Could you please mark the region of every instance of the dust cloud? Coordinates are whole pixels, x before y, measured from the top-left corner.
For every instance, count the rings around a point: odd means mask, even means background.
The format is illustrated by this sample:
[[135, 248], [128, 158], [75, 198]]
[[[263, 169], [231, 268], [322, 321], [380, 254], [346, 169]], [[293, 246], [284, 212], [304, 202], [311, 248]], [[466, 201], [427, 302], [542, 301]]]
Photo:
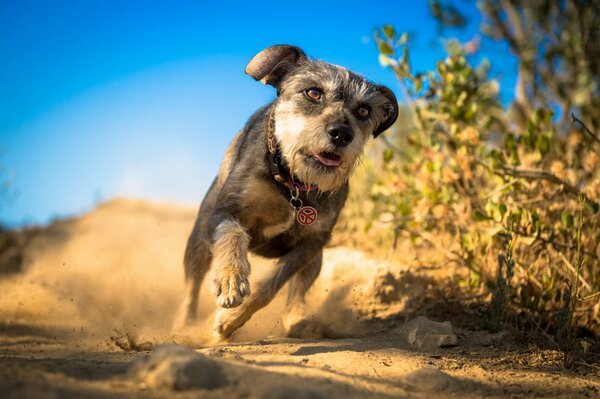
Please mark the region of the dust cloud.
[[[214, 340], [210, 326], [216, 302], [205, 285], [201, 291], [199, 323], [195, 326], [173, 336], [172, 325], [180, 305], [184, 289], [182, 259], [186, 241], [196, 215], [195, 209], [121, 199], [107, 202], [88, 214], [68, 220], [58, 221], [38, 232], [24, 250], [23, 273], [0, 279], [0, 323], [5, 326], [44, 329], [49, 336], [71, 342], [79, 346], [103, 348], [144, 343], [156, 344], [178, 340], [198, 346]], [[326, 250], [323, 271], [308, 296], [308, 316], [315, 326], [314, 333], [325, 337], [338, 337], [359, 335], [374, 327], [365, 325], [361, 316], [367, 315], [372, 297], [374, 276], [383, 266], [357, 252], [341, 248]], [[232, 339], [242, 341], [284, 335], [281, 319], [286, 297], [285, 288], [270, 305], [256, 314]], [[257, 258], [251, 258], [253, 284], [265, 276], [273, 266], [272, 262]]]

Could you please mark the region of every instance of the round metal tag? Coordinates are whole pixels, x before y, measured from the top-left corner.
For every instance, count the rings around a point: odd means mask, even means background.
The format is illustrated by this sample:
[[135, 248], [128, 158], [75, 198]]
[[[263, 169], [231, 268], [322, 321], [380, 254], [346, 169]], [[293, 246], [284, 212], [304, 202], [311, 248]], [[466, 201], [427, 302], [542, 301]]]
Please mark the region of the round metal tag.
[[296, 218], [298, 222], [302, 225], [310, 225], [316, 222], [318, 217], [317, 210], [310, 206], [303, 206], [297, 211]]

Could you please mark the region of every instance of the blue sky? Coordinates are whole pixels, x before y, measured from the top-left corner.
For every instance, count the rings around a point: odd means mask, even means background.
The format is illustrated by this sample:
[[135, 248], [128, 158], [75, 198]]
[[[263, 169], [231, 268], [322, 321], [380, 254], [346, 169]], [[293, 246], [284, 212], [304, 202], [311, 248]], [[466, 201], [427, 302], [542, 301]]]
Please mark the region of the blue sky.
[[[54, 218], [74, 215], [90, 209], [100, 201], [119, 196], [192, 204], [198, 204], [216, 172], [224, 149], [254, 110], [274, 98], [274, 90], [257, 83], [244, 74], [245, 65], [254, 54], [272, 44], [290, 43], [301, 47], [311, 56], [348, 67], [399, 92], [397, 83], [392, 75], [378, 64], [372, 32], [376, 26], [391, 22], [400, 31], [415, 33], [412, 55], [416, 70], [434, 69], [436, 61], [444, 55], [425, 1], [381, 1], [360, 3], [344, 1], [254, 2], [38, 0], [0, 1], [0, 163], [5, 171], [0, 177], [12, 179], [12, 196], [0, 203], [0, 223], [13, 226], [35, 223], [46, 223]], [[480, 21], [473, 2], [457, 1], [469, 18], [469, 27], [462, 32], [446, 32], [465, 41], [473, 36]], [[482, 56], [497, 50], [496, 44], [484, 40]]]

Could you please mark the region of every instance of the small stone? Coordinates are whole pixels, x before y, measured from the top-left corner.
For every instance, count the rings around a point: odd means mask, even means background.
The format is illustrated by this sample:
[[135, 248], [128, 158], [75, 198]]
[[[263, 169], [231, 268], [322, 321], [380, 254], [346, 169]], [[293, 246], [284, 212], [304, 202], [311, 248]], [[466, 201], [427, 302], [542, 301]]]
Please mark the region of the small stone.
[[457, 337], [452, 331], [452, 324], [448, 321], [442, 323], [432, 321], [422, 316], [420, 316], [415, 319], [411, 320], [396, 328], [392, 332], [405, 340], [413, 348], [419, 350], [428, 351], [443, 347], [453, 346], [457, 345]]
[[423, 368], [408, 375], [403, 381], [413, 390], [424, 392], [438, 392], [451, 390], [455, 388], [459, 388], [462, 383], [462, 381], [449, 375], [438, 369], [434, 368]]
[[137, 359], [128, 371], [130, 378], [150, 388], [166, 388], [176, 390], [185, 390], [195, 388], [213, 389], [228, 384], [220, 365], [216, 361], [209, 359], [190, 348], [177, 345], [169, 344], [156, 347], [147, 355]]

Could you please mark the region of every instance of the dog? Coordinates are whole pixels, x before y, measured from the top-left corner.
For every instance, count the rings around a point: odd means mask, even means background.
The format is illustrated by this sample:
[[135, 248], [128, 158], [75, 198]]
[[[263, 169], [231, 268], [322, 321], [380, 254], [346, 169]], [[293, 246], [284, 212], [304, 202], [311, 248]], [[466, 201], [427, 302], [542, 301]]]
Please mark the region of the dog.
[[[227, 149], [218, 173], [201, 204], [196, 221], [187, 243], [184, 257], [186, 298], [182, 307], [180, 326], [192, 323], [196, 317], [200, 287], [209, 270], [213, 268], [212, 289], [220, 308], [214, 317], [214, 329], [220, 338], [228, 338], [258, 310], [268, 304], [284, 284], [290, 282], [284, 321], [287, 336], [302, 337], [303, 331], [305, 296], [321, 270], [323, 248], [328, 241], [348, 194], [348, 180], [360, 159], [365, 144], [371, 135], [377, 137], [394, 123], [398, 115], [397, 99], [390, 89], [373, 83], [343, 67], [311, 59], [299, 48], [288, 45], [276, 45], [263, 50], [253, 57], [246, 67], [246, 73], [256, 80], [272, 86], [278, 91], [276, 99], [255, 112]], [[273, 273], [250, 292], [248, 253], [278, 260]]]

